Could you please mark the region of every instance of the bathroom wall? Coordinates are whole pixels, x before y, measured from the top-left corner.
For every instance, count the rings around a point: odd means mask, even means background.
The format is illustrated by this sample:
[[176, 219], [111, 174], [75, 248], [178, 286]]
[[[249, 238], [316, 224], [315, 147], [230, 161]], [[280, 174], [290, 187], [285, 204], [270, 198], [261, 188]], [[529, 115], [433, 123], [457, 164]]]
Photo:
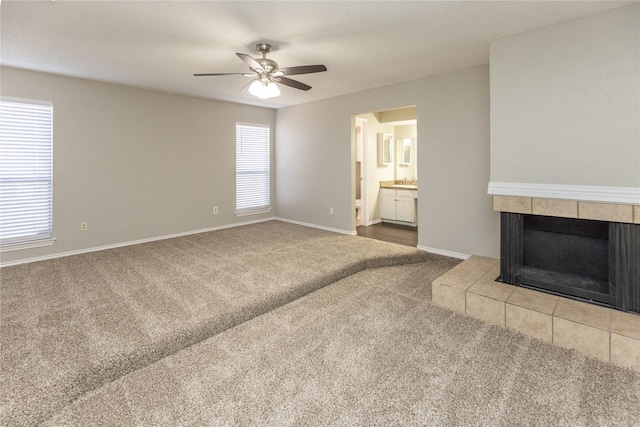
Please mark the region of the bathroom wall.
[[379, 185], [380, 181], [386, 181], [395, 179], [395, 170], [393, 165], [379, 165], [377, 139], [378, 133], [394, 133], [394, 126], [379, 123], [376, 115], [369, 113], [356, 116], [367, 121], [365, 126], [367, 134], [366, 143], [367, 146], [364, 152], [363, 162], [364, 166], [364, 183], [362, 191], [365, 192], [364, 199], [364, 203], [366, 203], [366, 212], [367, 218], [362, 218], [364, 224], [370, 224], [380, 222], [380, 206]]
[[[396, 171], [395, 175], [397, 180], [417, 178], [417, 151], [416, 153], [417, 147], [416, 141], [417, 135], [417, 124], [410, 124], [408, 125], [400, 125], [394, 127], [395, 148], [395, 163]], [[409, 138], [412, 140], [411, 153], [411, 162], [408, 164], [402, 164], [403, 148], [403, 138]]]

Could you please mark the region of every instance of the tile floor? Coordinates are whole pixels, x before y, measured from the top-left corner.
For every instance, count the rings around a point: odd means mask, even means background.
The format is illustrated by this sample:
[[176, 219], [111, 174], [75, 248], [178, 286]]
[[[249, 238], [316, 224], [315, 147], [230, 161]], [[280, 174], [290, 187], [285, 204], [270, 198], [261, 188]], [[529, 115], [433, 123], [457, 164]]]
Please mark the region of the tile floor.
[[640, 316], [506, 284], [494, 281], [499, 275], [499, 260], [480, 256], [472, 256], [432, 282], [432, 300], [436, 304], [482, 320], [518, 331], [539, 339], [579, 351], [592, 356], [640, 371]]

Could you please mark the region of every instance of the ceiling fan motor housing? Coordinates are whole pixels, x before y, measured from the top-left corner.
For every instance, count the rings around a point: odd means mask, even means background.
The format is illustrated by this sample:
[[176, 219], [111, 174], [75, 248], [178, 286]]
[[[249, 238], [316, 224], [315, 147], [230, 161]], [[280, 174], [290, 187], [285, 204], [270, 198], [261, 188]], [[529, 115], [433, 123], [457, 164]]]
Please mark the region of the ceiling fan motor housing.
[[265, 43], [260, 43], [256, 45], [256, 50], [262, 54], [262, 58], [254, 58], [262, 67], [266, 73], [270, 73], [278, 69], [278, 64], [274, 61], [266, 58], [267, 53], [271, 52], [272, 48], [271, 44]]
[[270, 73], [278, 69], [278, 65], [275, 61], [265, 58], [256, 58], [255, 60], [260, 64], [266, 73]]

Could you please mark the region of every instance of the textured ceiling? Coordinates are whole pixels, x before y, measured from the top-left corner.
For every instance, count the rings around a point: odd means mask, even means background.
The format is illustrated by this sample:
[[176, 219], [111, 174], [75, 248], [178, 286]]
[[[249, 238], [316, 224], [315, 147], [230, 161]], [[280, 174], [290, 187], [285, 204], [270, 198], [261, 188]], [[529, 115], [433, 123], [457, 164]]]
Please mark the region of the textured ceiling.
[[[408, 2], [366, 1], [303, 1], [289, 2], [199, 1], [45, 1], [35, 2], [3, 0], [0, 6], [1, 64], [16, 67], [203, 97], [277, 108], [416, 79], [431, 75], [488, 63], [491, 40], [633, 3], [609, 1], [498, 1], [422, 1]], [[241, 52], [258, 57], [254, 44], [264, 41], [271, 43], [275, 50], [268, 56], [282, 67], [301, 65], [326, 64], [328, 72], [292, 77], [314, 87], [306, 92], [281, 86], [282, 96], [263, 102], [240, 90], [250, 78], [242, 76], [192, 77], [193, 73], [224, 72], [247, 72], [248, 68], [234, 53]]]

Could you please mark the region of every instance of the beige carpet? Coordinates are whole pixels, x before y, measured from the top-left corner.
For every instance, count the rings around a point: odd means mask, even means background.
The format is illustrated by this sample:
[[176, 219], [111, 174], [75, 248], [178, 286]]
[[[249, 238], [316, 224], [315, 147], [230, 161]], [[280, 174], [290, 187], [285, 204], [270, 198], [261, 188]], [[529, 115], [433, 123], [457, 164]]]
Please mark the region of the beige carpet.
[[151, 426], [172, 425], [367, 426], [417, 425], [434, 426], [637, 426], [640, 419], [640, 374], [433, 306], [430, 302], [430, 281], [454, 263], [443, 258], [419, 264], [363, 271], [231, 329], [99, 388], [59, 411], [44, 424], [51, 426], [122, 425]]
[[274, 221], [76, 256], [4, 268], [0, 272], [0, 367], [2, 371], [0, 387], [0, 424], [5, 426], [38, 424], [88, 392], [235, 326], [364, 269], [420, 261], [442, 259], [411, 248]]

